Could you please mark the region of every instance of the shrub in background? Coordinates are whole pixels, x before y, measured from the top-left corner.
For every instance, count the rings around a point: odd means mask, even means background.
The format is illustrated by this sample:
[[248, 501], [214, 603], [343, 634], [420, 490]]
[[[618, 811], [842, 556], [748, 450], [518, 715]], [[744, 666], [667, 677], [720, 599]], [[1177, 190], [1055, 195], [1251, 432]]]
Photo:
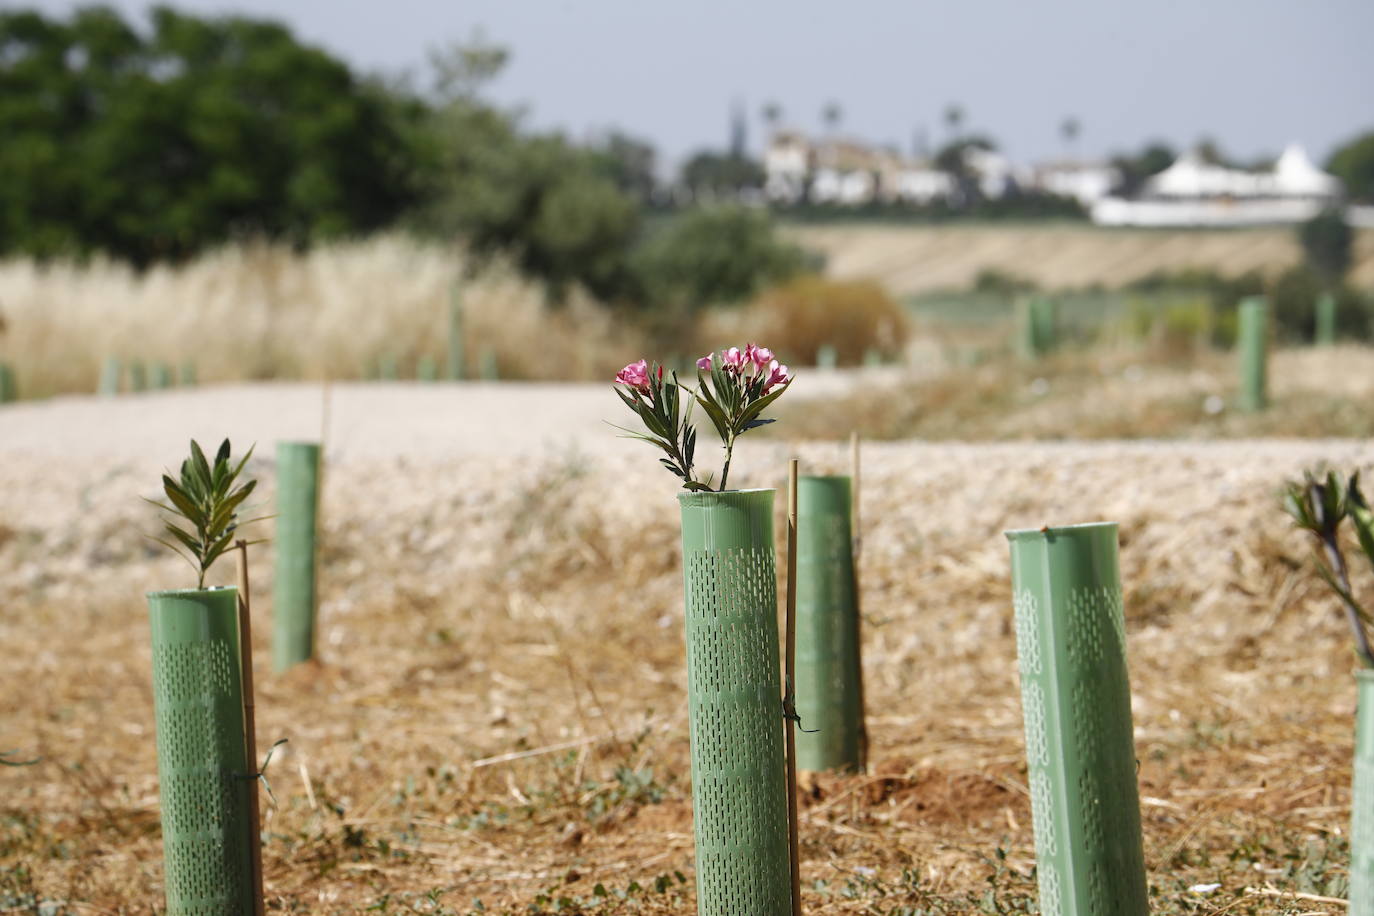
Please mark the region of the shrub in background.
[[738, 303], [752, 297], [768, 286], [792, 277], [808, 266], [807, 255], [800, 247], [779, 238], [767, 213], [736, 206], [707, 206], [687, 211], [651, 232], [631, 255], [631, 266], [644, 300], [650, 307], [682, 313], [708, 306]]
[[908, 319], [905, 309], [876, 282], [832, 280], [810, 273], [765, 291], [752, 303], [739, 311], [714, 313], [703, 322], [703, 333], [716, 340], [728, 327], [736, 335], [775, 342], [777, 351], [792, 354], [798, 361], [814, 359], [821, 346], [834, 346], [839, 365], [860, 366], [871, 349], [889, 360], [901, 357], [908, 332]]

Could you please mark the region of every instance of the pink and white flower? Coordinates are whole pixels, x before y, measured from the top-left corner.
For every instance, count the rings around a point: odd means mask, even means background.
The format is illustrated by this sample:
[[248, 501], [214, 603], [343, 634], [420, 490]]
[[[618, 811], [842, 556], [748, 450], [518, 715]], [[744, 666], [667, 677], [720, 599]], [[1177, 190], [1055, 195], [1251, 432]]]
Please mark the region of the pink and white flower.
[[744, 356], [747, 361], [753, 364], [756, 369], [762, 369], [767, 366], [774, 357], [773, 351], [769, 348], [759, 347], [752, 343], [749, 343], [744, 350]]
[[642, 359], [635, 363], [632, 363], [623, 368], [616, 376], [615, 381], [628, 387], [641, 392], [648, 392], [650, 388], [649, 373], [647, 360]]
[[745, 362], [744, 354], [736, 347], [731, 347], [723, 353], [723, 364], [726, 369], [735, 372], [739, 372], [743, 369]]
[[792, 377], [789, 368], [785, 365], [781, 365], [775, 358], [768, 363], [768, 375], [761, 390], [766, 393], [777, 384], [784, 384], [789, 383]]
[[707, 354], [707, 355], [697, 360], [696, 365], [699, 370], [708, 371], [712, 370], [712, 354]]

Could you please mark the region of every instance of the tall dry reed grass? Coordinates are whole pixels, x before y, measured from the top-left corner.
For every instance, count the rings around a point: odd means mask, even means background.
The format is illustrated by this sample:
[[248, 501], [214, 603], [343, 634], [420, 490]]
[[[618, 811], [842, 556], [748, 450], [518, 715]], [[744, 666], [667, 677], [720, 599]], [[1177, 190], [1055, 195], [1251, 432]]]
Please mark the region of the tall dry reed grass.
[[105, 358], [177, 365], [194, 361], [201, 382], [280, 378], [358, 378], [385, 356], [396, 359], [403, 377], [413, 375], [418, 359], [429, 356], [443, 366], [447, 351], [448, 304], [453, 283], [462, 276], [467, 368], [472, 374], [484, 349], [494, 352], [502, 378], [549, 379], [604, 378], [624, 364], [624, 354], [642, 349], [637, 334], [589, 299], [575, 294], [564, 306], [551, 306], [541, 289], [504, 264], [475, 265], [463, 248], [388, 235], [296, 252], [281, 244], [245, 243], [218, 249], [183, 265], [155, 267], [142, 273], [112, 261], [36, 263], [30, 260], [0, 261], [0, 359], [15, 367], [25, 395], [94, 391]]

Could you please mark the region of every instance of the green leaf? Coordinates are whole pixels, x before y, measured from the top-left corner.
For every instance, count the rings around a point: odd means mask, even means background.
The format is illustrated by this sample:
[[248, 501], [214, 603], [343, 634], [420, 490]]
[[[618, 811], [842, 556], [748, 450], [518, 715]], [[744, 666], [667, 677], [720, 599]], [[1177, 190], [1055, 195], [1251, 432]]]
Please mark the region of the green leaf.
[[211, 480], [212, 480], [211, 470], [203, 451], [196, 441], [191, 440], [191, 456], [193, 473], [201, 493], [207, 495], [212, 492]]
[[202, 547], [201, 541], [192, 535], [169, 523], [164, 523], [164, 530], [168, 533], [172, 535], [190, 550], [192, 554], [197, 556], [201, 553]]
[[741, 415], [739, 419], [741, 423], [746, 423], [754, 419], [766, 408], [779, 398], [790, 386], [791, 380], [748, 406]]
[[203, 515], [199, 507], [183, 489], [167, 475], [163, 475], [164, 491], [177, 510], [197, 527], [203, 522]]

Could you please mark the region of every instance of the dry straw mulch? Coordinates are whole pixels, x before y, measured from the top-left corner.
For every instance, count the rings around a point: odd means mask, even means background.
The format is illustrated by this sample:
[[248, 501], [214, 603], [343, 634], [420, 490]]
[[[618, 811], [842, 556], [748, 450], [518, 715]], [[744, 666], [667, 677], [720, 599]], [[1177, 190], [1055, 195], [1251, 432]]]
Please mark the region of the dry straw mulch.
[[[1314, 898], [1341, 893], [1353, 724], [1352, 654], [1337, 609], [1308, 565], [1308, 548], [1275, 507], [1279, 481], [1320, 459], [1351, 467], [1374, 459], [1363, 442], [1241, 442], [1165, 444], [874, 445], [865, 451], [863, 578], [874, 768], [869, 775], [808, 780], [801, 828], [808, 913], [1023, 912], [1033, 898], [1031, 825], [1024, 773], [1004, 528], [1108, 519], [1119, 521], [1148, 866], [1158, 912], [1339, 912]], [[278, 676], [269, 673], [270, 551], [256, 552], [259, 744], [289, 738], [267, 773], [277, 800], [266, 816], [269, 911], [302, 913], [405, 912], [490, 912], [686, 913], [692, 910], [692, 851], [677, 522], [671, 481], [641, 453], [575, 457], [446, 458], [422, 452], [402, 458], [358, 457], [332, 463], [326, 476], [319, 661]], [[142, 464], [10, 453], [0, 474], [7, 498], [0, 510], [0, 747], [42, 758], [33, 767], [0, 769], [0, 911], [143, 913], [161, 906], [161, 861], [145, 590], [185, 584], [189, 572], [140, 538], [152, 517], [134, 498], [156, 480]], [[749, 446], [741, 486], [779, 484], [790, 448], [780, 443]], [[807, 470], [844, 470], [842, 447], [800, 446]], [[1245, 895], [1245, 887], [1309, 893], [1308, 899]], [[1186, 890], [1204, 881], [1223, 884], [1210, 896]], [[255, 462], [271, 497], [271, 461]]]

